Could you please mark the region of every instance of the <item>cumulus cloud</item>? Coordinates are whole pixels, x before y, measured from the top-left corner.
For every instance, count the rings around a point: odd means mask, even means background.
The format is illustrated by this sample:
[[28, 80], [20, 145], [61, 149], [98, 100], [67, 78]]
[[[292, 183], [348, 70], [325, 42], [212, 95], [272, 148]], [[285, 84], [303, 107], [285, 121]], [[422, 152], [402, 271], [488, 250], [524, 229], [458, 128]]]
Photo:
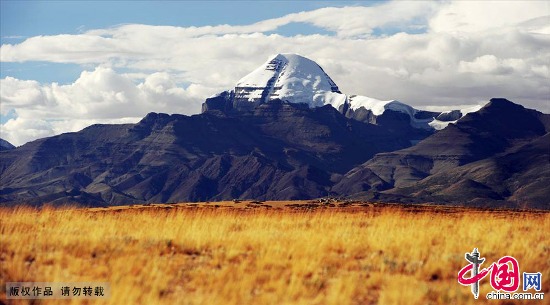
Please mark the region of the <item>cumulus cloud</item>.
[[193, 114], [199, 112], [203, 97], [216, 90], [194, 84], [185, 89], [178, 87], [169, 74], [161, 72], [154, 73], [146, 77], [142, 83], [136, 84], [127, 76], [118, 74], [110, 68], [98, 67], [93, 71], [84, 71], [74, 83], [68, 85], [50, 84], [41, 84], [35, 81], [18, 80], [10, 76], [0, 80], [0, 90], [1, 109], [3, 116], [11, 111], [15, 111], [16, 116], [1, 126], [0, 132], [2, 137], [15, 145], [19, 145], [36, 138], [58, 134], [63, 132], [76, 131], [94, 123], [119, 123], [136, 122], [150, 111], [173, 113]]
[[114, 124], [135, 123], [139, 121], [142, 117], [135, 117], [111, 119], [84, 119], [54, 120], [56, 121], [19, 117], [18, 117], [14, 119], [11, 119], [1, 126], [0, 133], [0, 138], [4, 139], [16, 146], [18, 146], [36, 139], [57, 135], [62, 133], [79, 131], [93, 124]]
[[[502, 96], [545, 112], [550, 112], [549, 55], [550, 51], [549, 2], [481, 1], [411, 2], [393, 1], [370, 7], [330, 7], [292, 14], [247, 25], [218, 25], [198, 27], [154, 26], [138, 24], [129, 24], [93, 30], [81, 34], [31, 37], [18, 44], [3, 44], [0, 50], [0, 61], [8, 62], [43, 61], [98, 66], [97, 70], [83, 72], [75, 82], [69, 85], [45, 84], [7, 77], [1, 81], [1, 112], [5, 114], [14, 109], [18, 117], [1, 126], [1, 136], [18, 143], [39, 137], [43, 129], [53, 134], [83, 127], [86, 122], [112, 122], [121, 118], [138, 118], [151, 111], [190, 114], [199, 112], [201, 102], [211, 94], [230, 88], [242, 77], [264, 62], [269, 55], [285, 52], [298, 53], [318, 62], [345, 93], [365, 95], [381, 99], [397, 99], [417, 107], [451, 108], [455, 105], [477, 104], [495, 96]], [[285, 36], [271, 33], [282, 26], [293, 23], [305, 23], [333, 32], [334, 35], [303, 35]]]
[[[197, 49], [188, 44], [189, 40], [200, 43], [212, 41], [212, 36], [230, 38], [236, 35], [260, 33], [274, 31], [283, 26], [293, 23], [306, 23], [336, 33], [338, 37], [348, 38], [369, 37], [376, 28], [390, 27], [402, 30], [413, 28], [426, 27], [428, 18], [434, 14], [438, 5], [432, 2], [418, 1], [405, 2], [395, 1], [372, 7], [328, 7], [306, 12], [293, 13], [281, 17], [261, 21], [253, 24], [236, 26], [224, 25], [195, 27], [151, 26], [139, 24], [127, 24], [111, 28], [91, 30], [79, 35], [61, 35], [32, 37], [17, 45], [6, 44], [1, 46], [0, 61], [18, 62], [32, 60], [39, 60], [64, 63], [99, 63], [116, 59], [133, 60], [149, 58], [160, 60], [188, 48]], [[159, 54], [159, 50], [168, 51], [168, 53]]]

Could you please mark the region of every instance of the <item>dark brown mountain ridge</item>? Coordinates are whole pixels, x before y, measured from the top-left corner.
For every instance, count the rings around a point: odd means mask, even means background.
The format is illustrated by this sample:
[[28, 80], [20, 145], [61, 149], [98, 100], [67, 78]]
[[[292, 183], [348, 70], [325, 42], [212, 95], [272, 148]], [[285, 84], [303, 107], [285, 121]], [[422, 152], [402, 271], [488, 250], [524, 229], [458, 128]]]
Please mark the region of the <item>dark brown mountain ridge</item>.
[[310, 109], [305, 105], [273, 101], [255, 108], [253, 112], [233, 116], [214, 111], [192, 116], [150, 113], [137, 124], [113, 125], [93, 125], [81, 131], [37, 140], [10, 151], [2, 152], [0, 199], [4, 204], [22, 202], [34, 204], [51, 203], [78, 203], [88, 205], [105, 205], [147, 202], [163, 202], [219, 200], [238, 198], [269, 199], [300, 199], [326, 196], [334, 182], [347, 171], [382, 151], [390, 151], [410, 146], [408, 141], [382, 127], [345, 118], [331, 106]]
[[349, 194], [374, 200], [405, 202], [429, 202], [484, 206], [530, 207], [546, 209], [550, 208], [550, 189], [544, 186], [550, 182], [550, 115], [528, 109], [504, 99], [493, 99], [478, 112], [468, 114], [457, 122], [427, 138], [416, 145], [402, 150], [380, 154], [349, 172], [333, 187], [333, 191], [342, 194]]
[[[0, 152], [0, 205], [12, 205], [22, 203], [40, 205], [46, 203], [98, 206], [153, 202], [174, 202], [239, 199], [274, 200], [311, 199], [329, 195], [378, 201], [412, 203], [423, 202], [484, 206], [496, 206], [549, 209], [550, 157], [550, 115], [527, 109], [504, 99], [494, 99], [478, 112], [469, 114], [444, 129], [434, 133], [396, 128], [390, 124], [380, 125], [348, 118], [331, 106], [310, 108], [306, 105], [274, 100], [243, 111], [226, 111], [222, 109], [208, 109], [202, 114], [190, 116], [150, 113], [138, 123], [119, 125], [93, 125], [81, 131], [33, 141], [14, 149]], [[410, 141], [424, 139], [412, 147]]]

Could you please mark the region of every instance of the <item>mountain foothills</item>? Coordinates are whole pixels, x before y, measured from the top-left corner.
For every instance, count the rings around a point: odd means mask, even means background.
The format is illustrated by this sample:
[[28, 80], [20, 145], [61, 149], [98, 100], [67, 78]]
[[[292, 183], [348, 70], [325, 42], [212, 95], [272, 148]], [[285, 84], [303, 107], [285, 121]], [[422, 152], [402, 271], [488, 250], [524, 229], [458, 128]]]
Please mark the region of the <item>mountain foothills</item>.
[[93, 125], [80, 131], [37, 140], [18, 147], [0, 150], [0, 204], [76, 204], [99, 206], [154, 202], [206, 201], [240, 199], [273, 200], [309, 199], [327, 196], [337, 196], [383, 202], [448, 204], [493, 207], [550, 209], [550, 115], [528, 109], [502, 98], [492, 99], [486, 106], [443, 112], [432, 112], [419, 110], [397, 101], [382, 101], [367, 97], [345, 95], [319, 65], [309, 59], [293, 54], [279, 54], [237, 82], [236, 87], [207, 99], [200, 114], [191, 116], [150, 113], [136, 124], [112, 125]]

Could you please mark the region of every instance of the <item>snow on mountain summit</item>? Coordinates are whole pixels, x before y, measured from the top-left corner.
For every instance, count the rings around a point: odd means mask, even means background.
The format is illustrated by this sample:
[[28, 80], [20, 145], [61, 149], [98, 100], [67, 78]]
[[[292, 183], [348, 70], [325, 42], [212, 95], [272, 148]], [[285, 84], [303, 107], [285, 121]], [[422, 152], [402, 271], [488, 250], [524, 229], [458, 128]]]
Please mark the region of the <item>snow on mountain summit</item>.
[[353, 111], [362, 107], [373, 112], [374, 115], [380, 115], [387, 109], [405, 113], [413, 117], [417, 109], [394, 100], [383, 101], [368, 97], [355, 95], [349, 96], [341, 93], [335, 83], [316, 62], [297, 54], [283, 53], [271, 57], [262, 65], [238, 81], [234, 90], [236, 104], [257, 104], [276, 99], [286, 100], [292, 103], [307, 103], [311, 108], [320, 107], [329, 104], [338, 109], [347, 102]]
[[300, 55], [288, 53], [283, 53], [269, 57], [267, 61], [256, 69], [238, 81], [233, 90], [223, 92], [207, 99], [203, 105], [203, 112], [208, 110], [237, 111], [249, 111], [262, 104], [278, 99], [291, 103], [306, 103], [310, 108], [321, 107], [329, 104], [347, 117], [375, 124], [385, 124], [389, 121], [408, 121], [409, 125], [416, 129], [435, 130], [443, 129], [450, 123], [454, 123], [466, 114], [479, 109], [456, 110], [445, 112], [435, 112], [417, 109], [396, 100], [380, 100], [366, 96], [348, 95], [341, 93], [337, 85], [317, 63]]
[[346, 96], [340, 92], [336, 84], [324, 71], [318, 64], [311, 60], [296, 54], [284, 53], [271, 57], [262, 65], [255, 70], [238, 81], [235, 88], [235, 98], [239, 103], [247, 102], [260, 103], [275, 99], [289, 100], [296, 103], [305, 103], [312, 107], [319, 107], [327, 104], [331, 104], [337, 108], [346, 101]]

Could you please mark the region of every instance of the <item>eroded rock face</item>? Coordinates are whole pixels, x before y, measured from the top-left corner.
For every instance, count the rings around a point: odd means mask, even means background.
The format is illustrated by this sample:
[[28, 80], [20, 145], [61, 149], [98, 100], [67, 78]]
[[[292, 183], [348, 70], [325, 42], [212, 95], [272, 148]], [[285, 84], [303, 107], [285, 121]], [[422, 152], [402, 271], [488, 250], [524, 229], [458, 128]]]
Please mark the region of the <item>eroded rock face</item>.
[[225, 91], [217, 95], [206, 99], [202, 106], [202, 113], [210, 111], [220, 111], [226, 113], [230, 113], [233, 109], [234, 91]]

